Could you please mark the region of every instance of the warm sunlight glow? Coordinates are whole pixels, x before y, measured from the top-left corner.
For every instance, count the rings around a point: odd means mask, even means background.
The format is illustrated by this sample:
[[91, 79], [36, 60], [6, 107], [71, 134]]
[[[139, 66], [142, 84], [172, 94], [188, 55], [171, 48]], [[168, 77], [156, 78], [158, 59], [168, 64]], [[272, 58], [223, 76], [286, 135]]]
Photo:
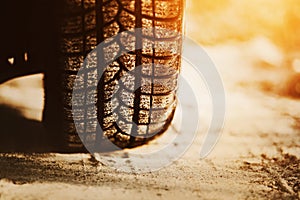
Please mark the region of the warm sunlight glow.
[[294, 32], [300, 32], [299, 24], [300, 20], [300, 5], [299, 1], [293, 0], [289, 0], [285, 1], [281, 0], [255, 0], [251, 1], [243, 0], [200, 0], [195, 0], [187, 2], [187, 34], [203, 44], [215, 44], [220, 42], [224, 42], [228, 40], [246, 40], [256, 35], [263, 35], [267, 37], [270, 37], [277, 43], [284, 46], [295, 46], [294, 42], [300, 42], [298, 35]]
[[295, 59], [293, 62], [293, 67], [294, 71], [300, 73], [300, 59]]
[[[239, 84], [243, 84], [280, 95], [284, 94], [290, 97], [297, 98], [294, 94], [298, 94], [300, 80], [294, 78], [300, 71], [300, 2], [297, 0], [254, 0], [250, 1], [246, 0], [192, 0], [187, 2], [186, 23], [186, 34], [208, 49], [213, 49], [209, 56], [219, 55], [214, 58], [221, 71], [227, 85], [239, 86]], [[232, 64], [229, 59], [235, 60]]]
[[20, 111], [23, 116], [30, 119], [41, 121], [42, 119], [42, 112], [44, 104], [43, 76], [42, 74], [37, 74], [35, 75], [26, 76], [13, 79], [5, 83], [0, 85], [0, 105], [4, 105], [9, 106]]

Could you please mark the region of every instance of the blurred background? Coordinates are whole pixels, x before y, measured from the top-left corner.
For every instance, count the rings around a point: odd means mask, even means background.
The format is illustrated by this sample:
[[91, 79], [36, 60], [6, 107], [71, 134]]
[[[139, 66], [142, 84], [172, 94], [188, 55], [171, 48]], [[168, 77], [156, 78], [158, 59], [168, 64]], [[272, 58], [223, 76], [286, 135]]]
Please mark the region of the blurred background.
[[227, 85], [234, 81], [244, 85], [251, 82], [252, 86], [257, 86], [266, 92], [299, 99], [300, 87], [299, 81], [300, 63], [300, 0], [255, 0], [251, 1], [241, 0], [217, 0], [213, 1], [207, 0], [187, 0], [186, 25], [186, 35], [196, 41], [204, 47], [220, 69]]
[[250, 1], [240, 0], [214, 0], [216, 1], [203, 0], [199, 1], [195, 0], [187, 0], [187, 34], [202, 44], [207, 45], [214, 45], [230, 41], [233, 42], [246, 41], [258, 36], [258, 35], [267, 37], [284, 50], [288, 52], [297, 50], [300, 42], [299, 34], [300, 30], [299, 24], [300, 20], [300, 13], [299, 15], [300, 4], [300, 0], [257, 0]]

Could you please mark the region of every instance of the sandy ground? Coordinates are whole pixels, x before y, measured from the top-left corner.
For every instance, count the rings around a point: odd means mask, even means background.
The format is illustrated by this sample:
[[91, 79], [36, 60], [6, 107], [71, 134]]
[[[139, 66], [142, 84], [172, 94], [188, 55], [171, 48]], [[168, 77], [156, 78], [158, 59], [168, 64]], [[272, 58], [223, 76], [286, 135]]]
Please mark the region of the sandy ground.
[[[223, 78], [226, 91], [227, 103], [226, 123], [219, 141], [209, 156], [204, 159], [200, 159], [199, 152], [205, 131], [208, 125], [205, 120], [194, 143], [185, 155], [171, 165], [155, 172], [141, 174], [120, 172], [93, 159], [87, 154], [63, 154], [49, 153], [37, 154], [15, 153], [0, 153], [0, 199], [129, 199], [259, 199], [300, 199], [300, 107], [299, 100], [295, 94], [290, 92], [290, 88], [296, 87], [288, 81], [293, 75], [289, 69], [285, 67], [285, 57], [268, 39], [259, 37], [249, 41], [235, 44], [206, 47], [206, 50], [215, 63]], [[1, 102], [3, 106], [12, 105], [20, 111], [23, 115], [31, 120], [40, 120], [41, 114], [43, 94], [41, 88], [42, 75], [37, 75], [27, 79], [18, 79], [1, 86], [0, 90]], [[166, 142], [163, 137], [158, 141], [150, 145], [156, 146], [161, 142]], [[199, 115], [204, 116], [209, 115], [209, 110], [205, 110]], [[268, 49], [268, 54], [258, 50], [262, 48]], [[36, 98], [35, 104], [30, 103], [34, 94]], [[11, 98], [4, 93], [9, 88]], [[204, 107], [208, 102], [204, 101], [199, 103]]]

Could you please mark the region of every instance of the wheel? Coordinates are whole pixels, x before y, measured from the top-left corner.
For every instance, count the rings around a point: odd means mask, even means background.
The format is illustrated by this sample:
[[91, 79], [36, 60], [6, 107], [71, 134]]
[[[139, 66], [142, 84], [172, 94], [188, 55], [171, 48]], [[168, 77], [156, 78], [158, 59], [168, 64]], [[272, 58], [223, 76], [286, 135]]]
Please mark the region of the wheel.
[[[177, 35], [182, 32], [183, 0], [91, 0], [66, 0], [64, 5], [61, 44], [64, 75], [63, 80], [63, 100], [64, 130], [68, 136], [68, 144], [70, 148], [82, 148], [82, 141], [88, 150], [93, 149], [109, 150], [114, 147], [125, 148], [132, 148], [146, 143], [166, 131], [172, 120], [176, 106], [176, 96], [177, 82], [181, 61], [181, 37]], [[141, 47], [127, 52], [119, 52], [130, 46], [136, 46], [141, 43]], [[130, 35], [136, 28], [143, 28], [140, 36]], [[109, 39], [129, 30], [129, 35], [116, 39]], [[104, 47], [99, 47], [96, 55], [92, 53], [98, 44], [104, 42]], [[103, 65], [117, 53], [121, 53], [119, 57], [112, 59], [111, 63]], [[114, 145], [104, 149], [107, 139]], [[72, 95], [79, 97], [74, 102]], [[74, 85], [76, 78], [81, 81]], [[156, 45], [149, 46], [149, 41]], [[86, 58], [85, 66], [81, 65]]]

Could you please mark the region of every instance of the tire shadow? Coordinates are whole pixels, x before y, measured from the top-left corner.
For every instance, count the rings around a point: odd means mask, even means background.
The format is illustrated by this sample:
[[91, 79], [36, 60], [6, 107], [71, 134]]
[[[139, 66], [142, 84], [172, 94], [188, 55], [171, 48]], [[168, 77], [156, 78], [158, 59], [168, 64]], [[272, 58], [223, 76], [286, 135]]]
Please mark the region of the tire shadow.
[[31, 153], [46, 152], [50, 152], [51, 148], [47, 141], [46, 135], [46, 131], [42, 123], [38, 121], [27, 119], [21, 115], [19, 111], [15, 109], [5, 105], [0, 105], [0, 152], [4, 153], [15, 152]]
[[[62, 160], [58, 160], [53, 153], [60, 152], [55, 149], [55, 145], [49, 141], [49, 138], [43, 123], [38, 121], [27, 119], [17, 110], [13, 108], [4, 105], [0, 105], [0, 181], [7, 181], [17, 185], [36, 182], [59, 182], [66, 183], [83, 184], [86, 176], [83, 166], [82, 159], [80, 157], [74, 161]], [[94, 164], [98, 165], [97, 161], [93, 161], [86, 160], [87, 166], [93, 170], [95, 169]], [[92, 174], [90, 176], [91, 182], [89, 183], [94, 184], [98, 183], [99, 179]]]

